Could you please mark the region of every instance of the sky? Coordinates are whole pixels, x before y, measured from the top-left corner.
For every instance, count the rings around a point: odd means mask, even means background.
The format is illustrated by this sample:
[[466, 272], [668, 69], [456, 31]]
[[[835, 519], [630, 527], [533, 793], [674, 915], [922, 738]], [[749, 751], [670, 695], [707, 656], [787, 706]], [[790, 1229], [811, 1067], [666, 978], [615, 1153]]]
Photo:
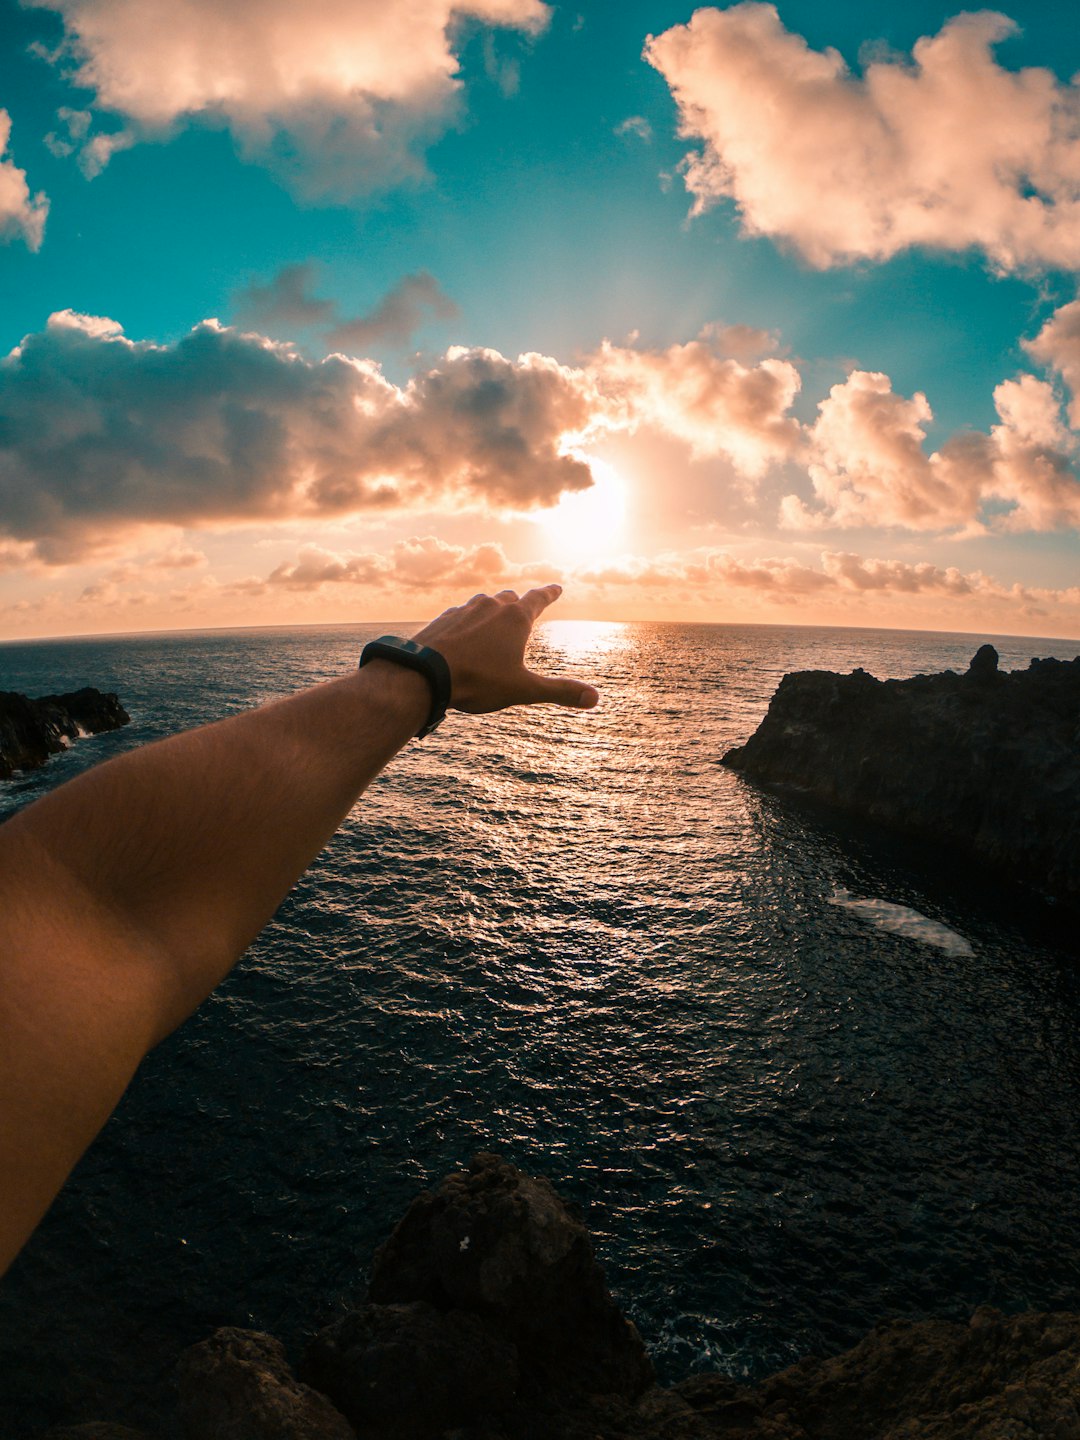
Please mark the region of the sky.
[[1068, 7], [1023, 0], [1004, 12], [847, 0], [693, 6], [664, 0], [562, 4], [509, 0], [0, 0], [0, 638], [427, 617], [475, 592], [561, 581], [564, 618], [827, 624], [1080, 637], [1080, 101], [1080, 32]]

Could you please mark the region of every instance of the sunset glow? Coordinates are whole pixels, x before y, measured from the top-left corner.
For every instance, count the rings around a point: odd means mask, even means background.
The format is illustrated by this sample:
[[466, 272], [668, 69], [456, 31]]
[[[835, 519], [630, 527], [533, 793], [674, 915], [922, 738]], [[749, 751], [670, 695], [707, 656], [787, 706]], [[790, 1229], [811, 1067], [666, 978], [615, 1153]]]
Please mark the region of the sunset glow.
[[585, 490], [565, 492], [553, 508], [536, 514], [536, 522], [544, 536], [546, 554], [559, 563], [574, 564], [614, 555], [621, 546], [626, 512], [626, 488], [623, 479], [609, 462], [592, 456], [587, 462], [593, 478], [593, 484]]
[[159, 0], [2, 0], [7, 65], [0, 101], [0, 265], [5, 273], [0, 362], [0, 637], [424, 616], [478, 588], [518, 587], [556, 573], [577, 618], [743, 620], [1080, 635], [1080, 138], [1080, 35], [1031, 0], [991, 14], [921, 4], [866, 12], [802, 1], [691, 6], [663, 0], [564, 9], [534, 0], [401, 7], [314, 0], [301, 11], [264, 0], [216, 9]]

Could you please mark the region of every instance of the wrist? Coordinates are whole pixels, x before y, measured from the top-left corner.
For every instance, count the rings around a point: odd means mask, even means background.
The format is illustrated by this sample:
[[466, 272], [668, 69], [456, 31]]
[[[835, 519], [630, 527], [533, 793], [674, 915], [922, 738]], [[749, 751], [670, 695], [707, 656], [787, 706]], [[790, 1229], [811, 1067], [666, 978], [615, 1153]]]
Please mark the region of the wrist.
[[412, 738], [424, 723], [430, 710], [431, 698], [430, 688], [424, 676], [385, 659], [374, 659], [345, 679], [364, 699], [365, 703], [374, 708], [387, 726], [405, 731], [405, 739]]

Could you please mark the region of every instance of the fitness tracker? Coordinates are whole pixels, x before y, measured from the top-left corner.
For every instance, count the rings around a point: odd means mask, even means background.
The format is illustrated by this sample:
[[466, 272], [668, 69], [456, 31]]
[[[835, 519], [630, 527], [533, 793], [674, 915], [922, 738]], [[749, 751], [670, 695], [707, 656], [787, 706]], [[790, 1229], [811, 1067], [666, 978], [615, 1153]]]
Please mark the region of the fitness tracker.
[[420, 673], [428, 682], [432, 695], [432, 705], [426, 721], [414, 738], [423, 738], [432, 732], [444, 719], [451, 695], [451, 677], [449, 667], [444, 657], [436, 650], [393, 635], [385, 635], [366, 644], [361, 654], [358, 669], [374, 659], [384, 659]]

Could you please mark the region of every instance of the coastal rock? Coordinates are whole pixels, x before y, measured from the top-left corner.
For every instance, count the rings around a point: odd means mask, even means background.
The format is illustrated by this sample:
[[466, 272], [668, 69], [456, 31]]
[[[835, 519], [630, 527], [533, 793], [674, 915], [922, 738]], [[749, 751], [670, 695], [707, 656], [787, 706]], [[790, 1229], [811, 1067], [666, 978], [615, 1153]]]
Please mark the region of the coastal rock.
[[1001, 672], [995, 648], [984, 644], [963, 676], [950, 671], [901, 681], [879, 681], [860, 668], [848, 676], [822, 671], [800, 672], [784, 676], [757, 731], [746, 744], [728, 751], [721, 762], [756, 780], [795, 788], [811, 797], [918, 838], [950, 846], [1056, 898], [1080, 902], [1080, 661], [1032, 660], [1027, 671]]
[[527, 1390], [578, 1389], [634, 1396], [650, 1385], [654, 1375], [638, 1330], [621, 1314], [609, 1292], [587, 1231], [546, 1180], [529, 1176], [494, 1155], [476, 1154], [466, 1171], [449, 1175], [434, 1193], [421, 1193], [375, 1257], [370, 1283], [369, 1300], [383, 1304], [425, 1302], [440, 1311], [463, 1310], [478, 1315], [495, 1335], [511, 1340], [517, 1346], [522, 1381]]
[[131, 720], [115, 693], [103, 693], [89, 686], [74, 692], [32, 699], [15, 692], [0, 692], [0, 779], [9, 778], [15, 771], [40, 768], [51, 755], [58, 753], [80, 736], [118, 729]]
[[436, 1440], [446, 1429], [505, 1412], [514, 1402], [518, 1379], [517, 1348], [493, 1333], [474, 1315], [454, 1310], [444, 1313], [423, 1302], [400, 1305], [367, 1305], [324, 1330], [310, 1348], [303, 1371], [312, 1384], [325, 1391], [361, 1434], [385, 1440]]
[[531, 1435], [529, 1427], [543, 1415], [542, 1435], [560, 1435], [585, 1395], [605, 1395], [624, 1412], [652, 1384], [653, 1374], [641, 1338], [610, 1297], [587, 1232], [546, 1180], [533, 1178], [491, 1154], [477, 1154], [466, 1171], [449, 1175], [434, 1192], [419, 1196], [375, 1257], [367, 1305], [324, 1330], [310, 1348], [302, 1373], [311, 1384], [325, 1390], [365, 1437], [375, 1440], [433, 1440], [453, 1426], [479, 1426], [475, 1438]]
[[179, 1413], [186, 1440], [356, 1440], [353, 1428], [326, 1396], [298, 1382], [288, 1365], [281, 1343], [267, 1334], [234, 1328], [221, 1328], [208, 1339], [185, 1352], [178, 1368], [180, 1399]]
[[[467, 1170], [419, 1197], [377, 1256], [371, 1302], [323, 1330], [311, 1346], [302, 1375], [314, 1389], [294, 1378], [278, 1341], [256, 1332], [226, 1328], [186, 1353], [180, 1369], [180, 1418], [186, 1440], [1080, 1440], [1080, 1313], [1006, 1315], [982, 1306], [966, 1324], [936, 1319], [894, 1321], [877, 1327], [850, 1350], [830, 1358], [807, 1358], [753, 1386], [722, 1374], [699, 1374], [667, 1388], [654, 1384], [638, 1338], [605, 1290], [587, 1235], [550, 1186], [489, 1155], [478, 1155]], [[144, 1440], [116, 1425], [52, 1430], [44, 1440]], [[567, 1326], [591, 1360], [573, 1354], [562, 1327]]]

